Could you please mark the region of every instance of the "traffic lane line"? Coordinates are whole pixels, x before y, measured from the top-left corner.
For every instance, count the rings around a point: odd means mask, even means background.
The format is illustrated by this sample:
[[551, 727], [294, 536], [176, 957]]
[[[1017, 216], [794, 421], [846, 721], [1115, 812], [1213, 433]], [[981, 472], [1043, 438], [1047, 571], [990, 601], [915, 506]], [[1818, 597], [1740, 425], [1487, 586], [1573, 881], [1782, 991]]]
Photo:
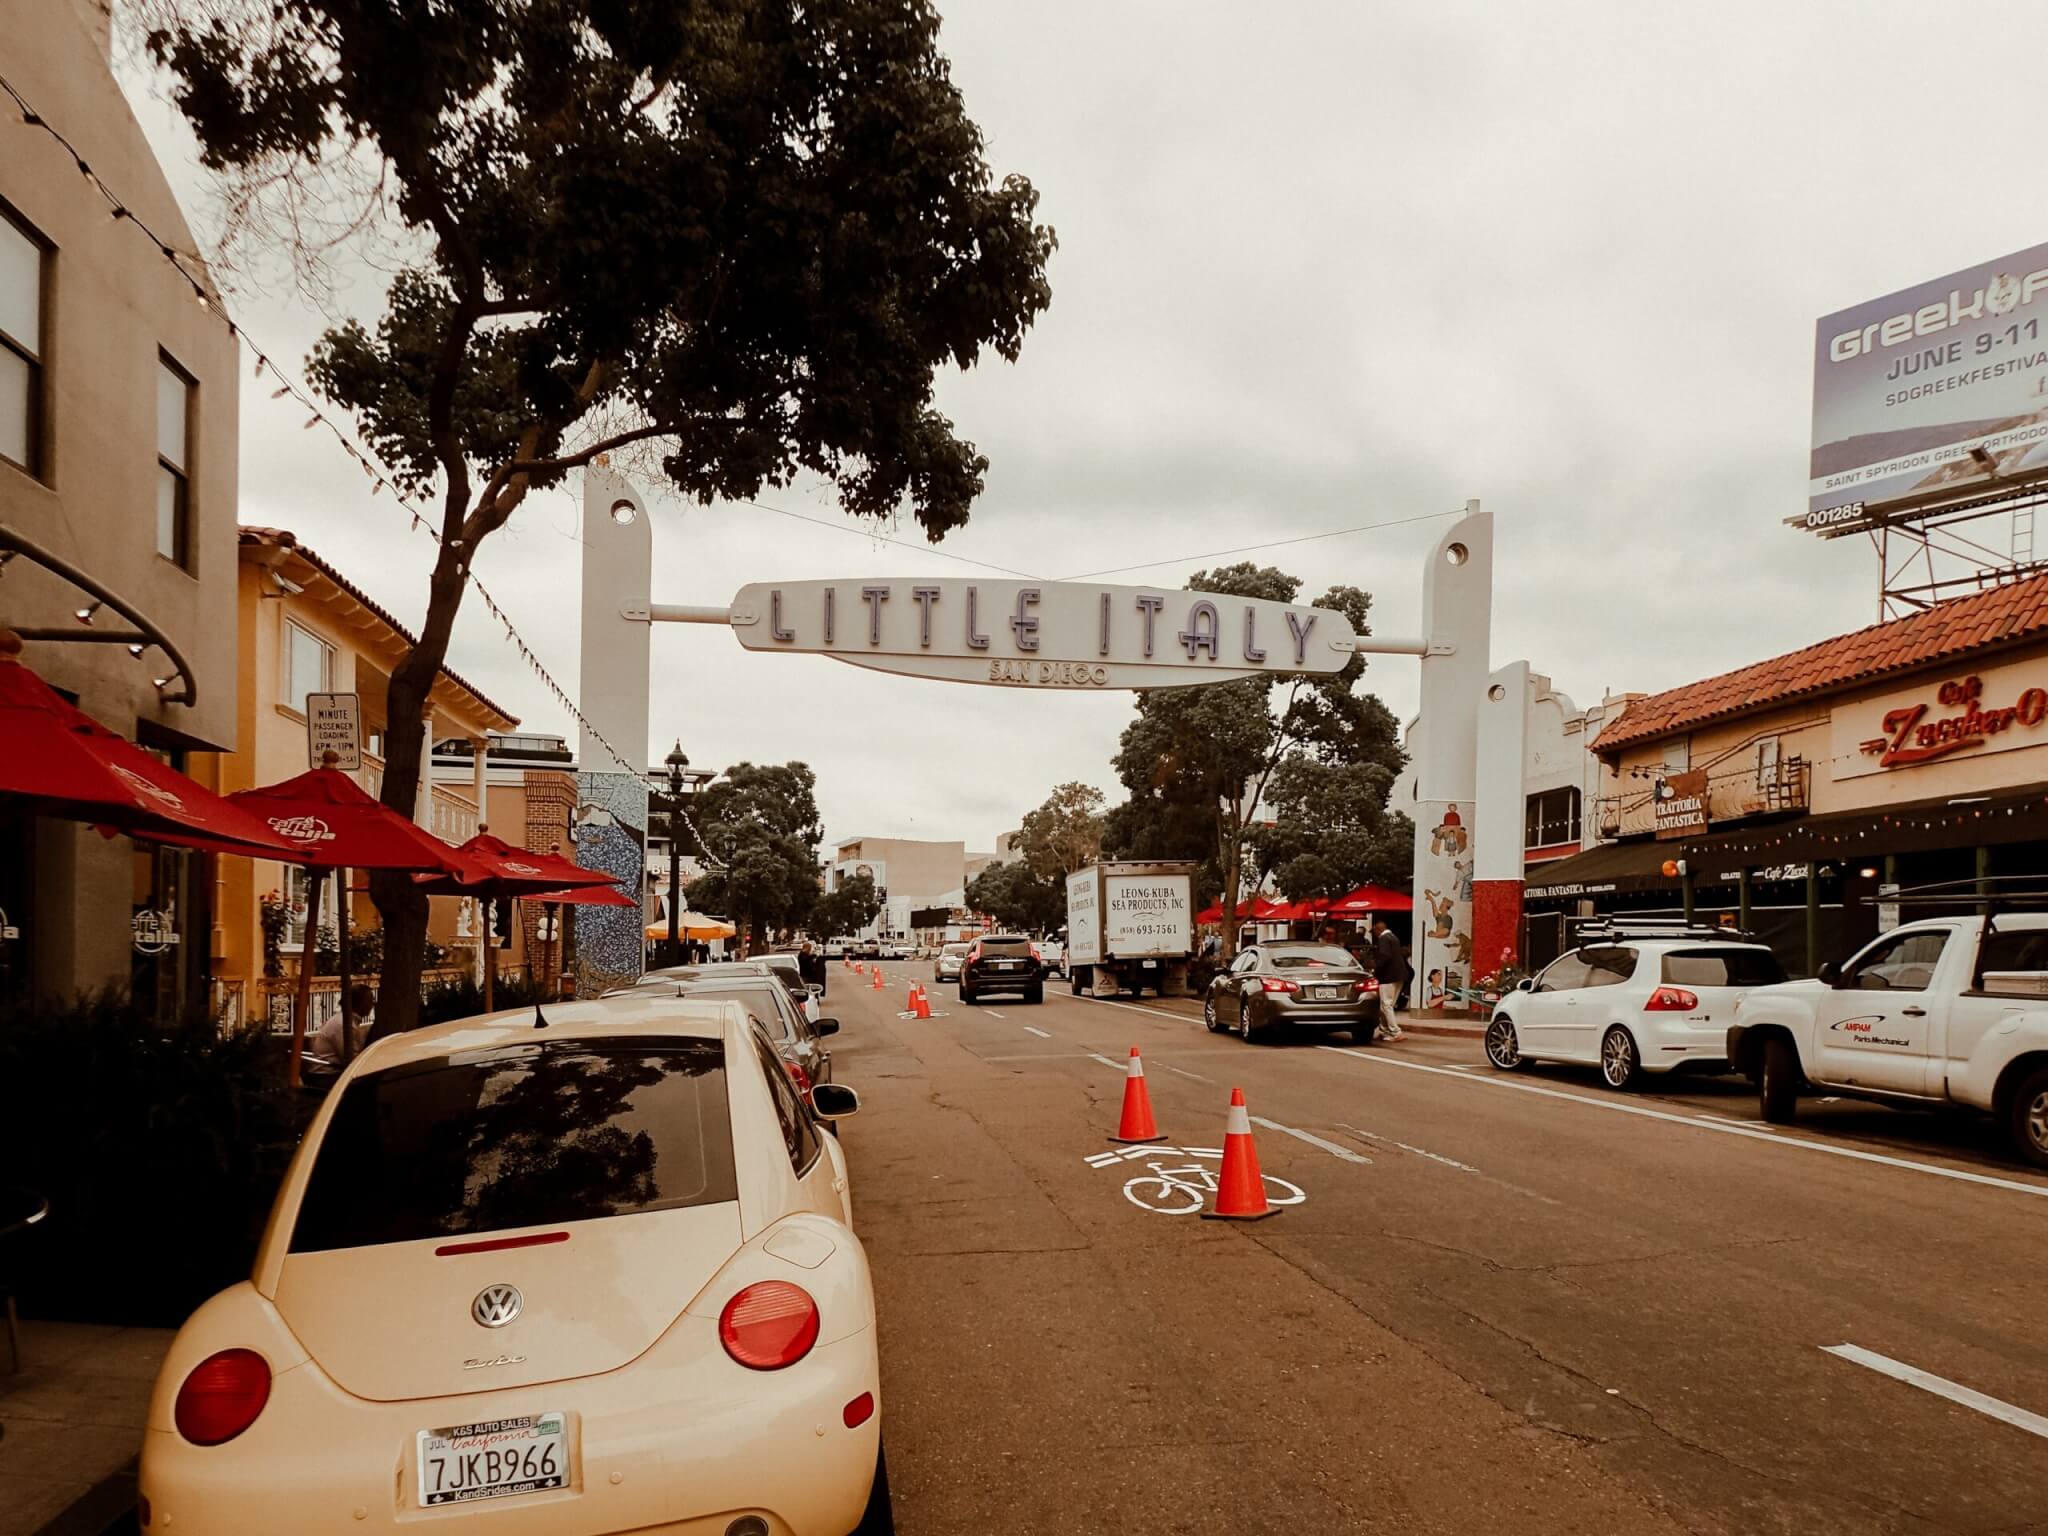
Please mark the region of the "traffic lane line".
[[1323, 1045], [1315, 1048], [1395, 1069], [1431, 1074], [1453, 1081], [1539, 1096], [1611, 1112], [1641, 1117], [1719, 1134], [1740, 1137], [1771, 1146], [1800, 1149], [1839, 1158], [1895, 1168], [2040, 1197], [2048, 1197], [2048, 1186], [1910, 1160], [1758, 1129], [1744, 1124], [1718, 1121], [1703, 1115], [1678, 1113], [1519, 1082], [1508, 1081], [1497, 1075], [1486, 1077], [1468, 1076], [1445, 1067], [1398, 1060], [1379, 1052]]
[[1053, 1038], [1051, 1032], [1029, 1025], [1021, 1026], [1026, 1032], [1038, 1037], [1046, 1039]]
[[1821, 1347], [1823, 1351], [1943, 1398], [2044, 1439], [2048, 1439], [2048, 1418], [1997, 1399], [1921, 1369], [1849, 1343]]
[[1258, 1115], [1248, 1116], [1252, 1124], [1292, 1137], [1326, 1152], [1341, 1161], [1362, 1165], [1372, 1165], [1373, 1159], [1303, 1130], [1285, 1125]]
[[1455, 1159], [1347, 1124], [1340, 1124], [1338, 1128], [1365, 1140], [1391, 1146], [1408, 1153], [1459, 1171], [1476, 1174], [1481, 1173], [1479, 1169]]

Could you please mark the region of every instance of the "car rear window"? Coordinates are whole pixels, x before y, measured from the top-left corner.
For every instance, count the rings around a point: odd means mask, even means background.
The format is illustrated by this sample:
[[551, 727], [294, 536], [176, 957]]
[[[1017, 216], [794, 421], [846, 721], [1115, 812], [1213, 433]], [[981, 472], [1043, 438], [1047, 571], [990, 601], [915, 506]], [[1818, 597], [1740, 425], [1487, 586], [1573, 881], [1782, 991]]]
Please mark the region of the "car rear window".
[[1359, 963], [1350, 953], [1336, 946], [1304, 946], [1296, 948], [1272, 949], [1267, 951], [1268, 962], [1275, 969], [1340, 967], [1355, 970]]
[[1744, 987], [1776, 984], [1787, 979], [1777, 956], [1767, 950], [1738, 948], [1715, 948], [1668, 952], [1663, 958], [1661, 980], [1670, 984], [1692, 987]]
[[981, 940], [981, 950], [984, 957], [995, 958], [1028, 958], [1031, 952], [1030, 942], [1022, 938], [999, 938]]
[[347, 1086], [319, 1147], [293, 1232], [292, 1252], [316, 1252], [570, 1222], [730, 1201], [737, 1198], [722, 1044], [711, 1039], [665, 1038], [623, 1042], [536, 1044], [442, 1058], [363, 1076]]

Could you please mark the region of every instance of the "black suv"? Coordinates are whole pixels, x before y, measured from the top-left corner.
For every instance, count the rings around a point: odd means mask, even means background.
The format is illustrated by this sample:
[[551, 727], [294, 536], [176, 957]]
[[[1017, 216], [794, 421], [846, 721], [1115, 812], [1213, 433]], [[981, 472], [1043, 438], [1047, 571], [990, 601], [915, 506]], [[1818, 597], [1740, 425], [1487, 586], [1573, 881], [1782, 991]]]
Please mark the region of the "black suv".
[[988, 935], [974, 942], [959, 971], [960, 1002], [970, 1005], [989, 992], [1019, 992], [1026, 1002], [1035, 1004], [1043, 1002], [1043, 972], [1037, 951], [1028, 938], [1016, 935]]

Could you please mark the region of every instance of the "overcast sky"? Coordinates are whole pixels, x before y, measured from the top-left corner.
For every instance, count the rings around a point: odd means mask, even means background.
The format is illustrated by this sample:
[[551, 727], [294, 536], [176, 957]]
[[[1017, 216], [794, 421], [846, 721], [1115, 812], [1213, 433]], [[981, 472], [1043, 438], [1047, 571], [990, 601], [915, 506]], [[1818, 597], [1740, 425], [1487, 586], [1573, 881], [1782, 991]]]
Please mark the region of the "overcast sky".
[[[992, 460], [986, 495], [946, 551], [1051, 578], [1153, 561], [1118, 580], [1180, 584], [1214, 550], [1453, 510], [1474, 496], [1498, 516], [1494, 663], [1526, 659], [1582, 704], [1610, 689], [1660, 690], [1871, 622], [1876, 565], [1867, 543], [1817, 541], [1781, 522], [1805, 509], [1813, 324], [1820, 314], [2048, 239], [2048, 214], [2023, 185], [2039, 108], [2014, 65], [2048, 49], [2048, 8], [2035, 3], [1646, 4], [1413, 0], [1248, 6], [1229, 0], [971, 0], [948, 9], [944, 44], [998, 171], [1029, 174], [1060, 237], [1052, 301], [1017, 363], [944, 380], [940, 405]], [[803, 759], [815, 766], [828, 834], [959, 838], [981, 850], [1066, 778], [1118, 791], [1109, 763], [1131, 700], [921, 683], [814, 658], [751, 655], [713, 627], [656, 626], [651, 756], [679, 737], [696, 764]], [[423, 614], [430, 546], [295, 409], [244, 383], [241, 520], [289, 527], [411, 624]], [[748, 580], [963, 574], [957, 561], [873, 542], [817, 492], [794, 488], [763, 501], [848, 524], [837, 532], [745, 507], [686, 508], [654, 489], [658, 602], [721, 603]], [[538, 654], [573, 693], [578, 669], [576, 494], [536, 496], [476, 563]], [[1426, 521], [1252, 555], [1302, 576], [1308, 596], [1337, 581], [1370, 590], [1382, 633], [1419, 628], [1420, 562], [1445, 525]], [[473, 601], [458, 626], [449, 662], [538, 730], [575, 730]], [[301, 361], [325, 319], [287, 294], [245, 294], [233, 306], [266, 352]], [[131, 97], [204, 238], [206, 218], [190, 140], [146, 80], [130, 79]], [[1367, 679], [1405, 719], [1416, 697], [1415, 662], [1385, 657]], [[375, 314], [380, 282], [365, 270], [341, 297], [356, 313]]]

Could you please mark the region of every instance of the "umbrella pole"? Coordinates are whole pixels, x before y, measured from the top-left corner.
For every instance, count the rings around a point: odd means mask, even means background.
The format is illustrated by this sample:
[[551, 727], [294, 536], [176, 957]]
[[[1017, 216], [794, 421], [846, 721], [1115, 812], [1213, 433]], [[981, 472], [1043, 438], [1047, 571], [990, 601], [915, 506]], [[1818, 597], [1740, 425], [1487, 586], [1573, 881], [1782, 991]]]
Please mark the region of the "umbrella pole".
[[288, 1085], [295, 1090], [301, 1085], [301, 1057], [306, 1040], [313, 973], [315, 967], [320, 899], [324, 880], [320, 871], [308, 867], [308, 895], [304, 937], [301, 948], [288, 1070]]
[[484, 1009], [486, 1013], [494, 1012], [495, 930], [495, 900], [486, 898], [481, 904], [482, 915], [480, 952], [483, 963], [483, 979], [482, 990]]
[[352, 1023], [349, 1016], [349, 1004], [351, 985], [351, 960], [349, 870], [345, 867], [336, 871], [337, 889], [338, 975], [343, 1018], [340, 1065], [346, 1068], [352, 1057]]

